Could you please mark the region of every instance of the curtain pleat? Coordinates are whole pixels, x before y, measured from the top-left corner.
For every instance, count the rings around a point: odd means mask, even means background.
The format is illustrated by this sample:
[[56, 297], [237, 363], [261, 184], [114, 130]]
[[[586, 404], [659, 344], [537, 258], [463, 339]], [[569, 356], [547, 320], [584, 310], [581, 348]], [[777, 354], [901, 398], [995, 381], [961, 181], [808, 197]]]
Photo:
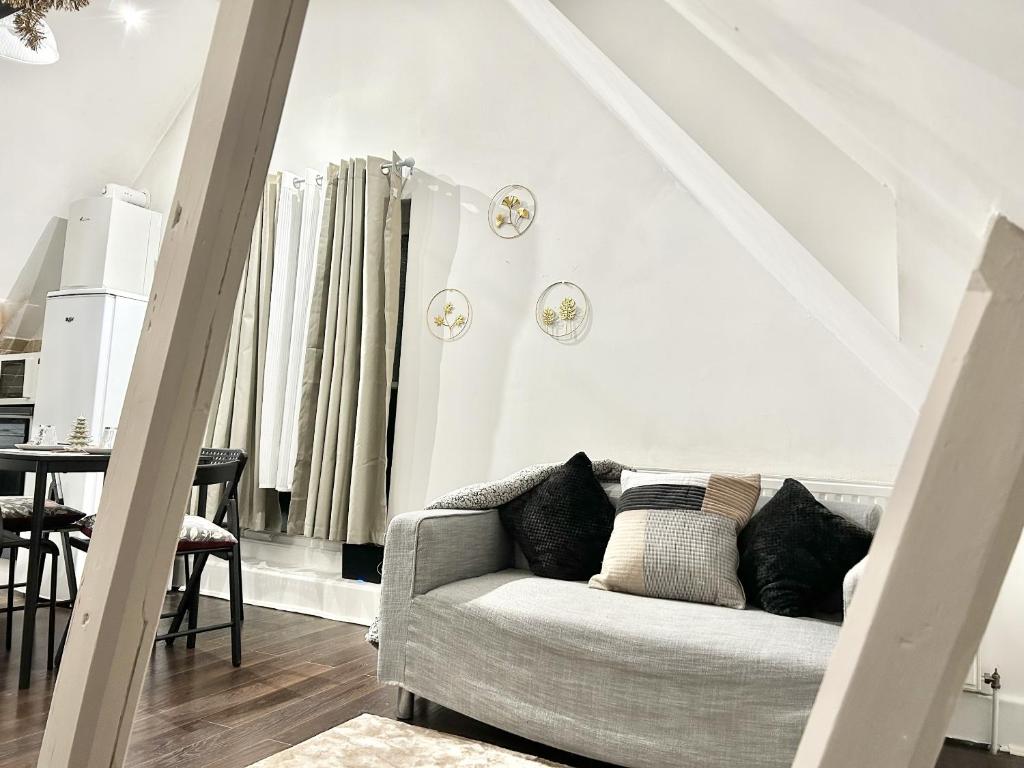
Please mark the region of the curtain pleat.
[[319, 233], [323, 208], [323, 193], [324, 175], [309, 170], [303, 188], [302, 217], [296, 276], [291, 339], [281, 424], [280, 449], [276, 487], [280, 492], [291, 492], [293, 488], [293, 475], [297, 452], [297, 437], [300, 394], [305, 367], [306, 343], [310, 321], [311, 300], [314, 288], [314, 274], [320, 237]]
[[350, 543], [382, 543], [386, 521], [387, 423], [397, 321], [397, 302], [400, 273], [401, 201], [392, 197], [389, 179], [380, 171], [383, 159], [355, 160], [327, 169], [323, 215], [314, 279], [322, 281], [311, 302], [297, 438], [298, 445], [288, 532]]
[[345, 332], [340, 356], [336, 362], [341, 364], [337, 431], [334, 465], [324, 464], [321, 493], [325, 504], [318, 504], [313, 529], [313, 536], [344, 541], [347, 534], [355, 431], [355, 414], [358, 398], [359, 359], [362, 340], [361, 328], [363, 289], [364, 231], [366, 202], [366, 163], [362, 159], [355, 161], [352, 208], [353, 226], [347, 285], [348, 302], [345, 311]]
[[[358, 266], [353, 274], [353, 254], [361, 251], [363, 198], [365, 166], [360, 160], [346, 164], [345, 190], [346, 196], [338, 199], [338, 214], [345, 223], [335, 231], [340, 233], [338, 270], [332, 272], [332, 287], [337, 300], [332, 308], [335, 325], [333, 332], [333, 348], [329, 354], [330, 369], [329, 376], [326, 371], [322, 377], [327, 393], [327, 403], [321, 447], [319, 451], [314, 451], [308, 497], [315, 502], [304, 523], [303, 533], [308, 536], [329, 538], [331, 513], [335, 501], [335, 468], [343, 461], [350, 461], [350, 453], [342, 451], [343, 458], [339, 457], [339, 432], [342, 422], [342, 403], [346, 393], [342, 383], [346, 367], [346, 349], [351, 346], [349, 335], [349, 315], [358, 310], [358, 304], [350, 301], [351, 283], [359, 277]], [[349, 361], [349, 371], [355, 370]], [[347, 484], [344, 493], [347, 502]]]
[[208, 424], [206, 446], [240, 448], [249, 454], [250, 469], [245, 474], [239, 490], [239, 511], [242, 527], [262, 529], [268, 524], [268, 509], [275, 509], [277, 504], [268, 504], [268, 491], [259, 488], [255, 475], [261, 444], [259, 416], [260, 412], [270, 293], [270, 276], [273, 270], [274, 238], [280, 175], [276, 174], [268, 178], [254, 228], [250, 249], [234, 311], [227, 350]]
[[302, 375], [297, 394], [298, 407], [295, 443], [296, 456], [292, 473], [292, 493], [289, 511], [289, 529], [298, 529], [304, 522], [317, 420], [322, 416], [319, 406], [319, 397], [323, 358], [328, 330], [329, 306], [332, 282], [331, 271], [335, 237], [335, 198], [337, 193], [340, 166], [331, 163], [323, 176], [323, 203], [312, 276]]
[[386, 519], [387, 428], [397, 323], [397, 301], [400, 273], [401, 201], [391, 195], [390, 177], [381, 173], [382, 160], [370, 159], [367, 170], [367, 198], [363, 269], [362, 342], [360, 350], [360, 368], [346, 540], [351, 543], [383, 543]]
[[295, 278], [298, 258], [302, 199], [302, 193], [295, 183], [299, 179], [295, 174], [285, 173], [280, 175], [276, 220], [272, 242], [273, 268], [266, 275], [270, 291], [261, 406], [259, 414], [261, 435], [264, 439], [259, 459], [253, 466], [260, 487], [274, 489], [277, 483], [282, 422], [294, 310]]
[[310, 455], [310, 463], [306, 494], [313, 504], [313, 515], [301, 518], [297, 523], [305, 535], [314, 535], [315, 516], [317, 505], [326, 505], [327, 501], [321, 495], [324, 465], [332, 466], [336, 458], [336, 449], [341, 368], [335, 365], [340, 338], [343, 347], [346, 330], [347, 282], [351, 261], [353, 164], [343, 161], [340, 165], [337, 187], [328, 297], [319, 386], [316, 398], [316, 419]]
[[[304, 196], [302, 231], [307, 254], [297, 244], [297, 201], [293, 185], [279, 174], [268, 177], [236, 306], [208, 430], [208, 446], [244, 448], [250, 455], [250, 467], [240, 489], [240, 511], [243, 528], [278, 530], [280, 523], [277, 489], [291, 484], [288, 533], [351, 543], [383, 543], [387, 517], [387, 430], [397, 329], [401, 253], [401, 201], [377, 157], [328, 165], [317, 194]], [[295, 286], [292, 298], [277, 281], [290, 282]], [[315, 203], [320, 219], [309, 218]]]

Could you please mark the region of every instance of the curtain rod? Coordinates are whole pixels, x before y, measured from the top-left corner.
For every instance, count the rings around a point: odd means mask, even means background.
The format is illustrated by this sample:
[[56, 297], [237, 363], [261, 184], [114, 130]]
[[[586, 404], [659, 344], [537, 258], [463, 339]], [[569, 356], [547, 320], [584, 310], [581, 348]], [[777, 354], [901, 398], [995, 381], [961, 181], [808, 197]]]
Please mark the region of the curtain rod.
[[[306, 183], [306, 180], [302, 178], [293, 178], [293, 184], [296, 189], [300, 188], [304, 184]], [[322, 187], [323, 178], [323, 174], [318, 174], [315, 178], [316, 185]]]
[[[388, 177], [393, 196], [399, 199], [403, 196], [405, 184], [412, 174], [415, 163], [415, 159], [411, 157], [401, 158], [396, 151], [392, 151], [392, 162], [381, 165], [381, 173]], [[392, 171], [397, 171], [397, 190], [393, 189], [395, 185], [391, 184]], [[404, 168], [408, 168], [408, 175], [403, 172]]]
[[[409, 157], [402, 159], [394, 150], [392, 162], [383, 164], [380, 169], [382, 174], [389, 176], [392, 170], [397, 169], [402, 176], [402, 187], [407, 177], [402, 173], [402, 169], [408, 168], [411, 176], [415, 163], [415, 158]], [[294, 187], [297, 189], [307, 182], [305, 178], [294, 178], [293, 183]], [[323, 178], [323, 174], [319, 174], [315, 177], [316, 185], [322, 187]]]
[[408, 168], [411, 176], [416, 160], [412, 157], [401, 158], [397, 153], [393, 151], [392, 161], [381, 165], [381, 172], [385, 175], [389, 175], [392, 170], [398, 168], [400, 173], [402, 168]]

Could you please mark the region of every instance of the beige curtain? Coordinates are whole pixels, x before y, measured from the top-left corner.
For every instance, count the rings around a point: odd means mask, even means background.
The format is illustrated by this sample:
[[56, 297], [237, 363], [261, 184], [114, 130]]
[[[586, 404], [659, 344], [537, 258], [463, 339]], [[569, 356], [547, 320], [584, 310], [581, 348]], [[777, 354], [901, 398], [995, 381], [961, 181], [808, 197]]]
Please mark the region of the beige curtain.
[[304, 370], [299, 397], [298, 446], [288, 524], [289, 533], [352, 543], [383, 543], [386, 521], [386, 438], [397, 325], [400, 271], [401, 205], [397, 184], [381, 172], [382, 159], [370, 157], [329, 166], [324, 179], [324, 203], [313, 280]]
[[259, 488], [255, 480], [260, 448], [259, 416], [262, 405], [264, 359], [266, 348], [277, 207], [281, 181], [280, 173], [268, 177], [253, 232], [250, 250], [235, 307], [226, 355], [209, 418], [205, 446], [244, 449], [248, 454], [248, 464], [239, 489], [239, 511], [242, 528], [259, 529], [280, 527], [280, 515], [276, 492]]

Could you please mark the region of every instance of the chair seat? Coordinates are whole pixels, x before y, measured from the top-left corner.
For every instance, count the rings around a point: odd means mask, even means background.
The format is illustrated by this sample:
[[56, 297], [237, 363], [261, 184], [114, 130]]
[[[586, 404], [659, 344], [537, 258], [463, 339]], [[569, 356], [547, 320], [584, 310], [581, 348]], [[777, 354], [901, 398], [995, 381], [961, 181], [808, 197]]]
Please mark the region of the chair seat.
[[[182, 553], [188, 553], [209, 550], [222, 550], [229, 549], [237, 543], [237, 539], [231, 532], [203, 517], [192, 515], [186, 515], [183, 519], [180, 531], [177, 552]], [[88, 537], [92, 536], [96, 518], [96, 514], [82, 517], [78, 522], [78, 528]]]
[[[0, 496], [0, 517], [3, 521], [3, 528], [9, 531], [17, 533], [25, 532], [31, 530], [31, 523], [33, 504], [33, 497], [21, 496]], [[71, 507], [48, 500], [45, 504], [43, 528], [47, 530], [68, 528], [84, 517], [83, 513]]]

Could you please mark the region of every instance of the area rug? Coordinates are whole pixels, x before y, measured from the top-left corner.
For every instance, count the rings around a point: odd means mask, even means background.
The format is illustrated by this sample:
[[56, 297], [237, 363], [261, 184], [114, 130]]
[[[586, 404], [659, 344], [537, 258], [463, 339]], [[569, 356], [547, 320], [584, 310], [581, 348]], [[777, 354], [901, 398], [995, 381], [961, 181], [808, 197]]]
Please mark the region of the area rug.
[[364, 713], [358, 717], [286, 750], [253, 764], [250, 768], [534, 768], [541, 766], [561, 768], [565, 766], [464, 738]]

